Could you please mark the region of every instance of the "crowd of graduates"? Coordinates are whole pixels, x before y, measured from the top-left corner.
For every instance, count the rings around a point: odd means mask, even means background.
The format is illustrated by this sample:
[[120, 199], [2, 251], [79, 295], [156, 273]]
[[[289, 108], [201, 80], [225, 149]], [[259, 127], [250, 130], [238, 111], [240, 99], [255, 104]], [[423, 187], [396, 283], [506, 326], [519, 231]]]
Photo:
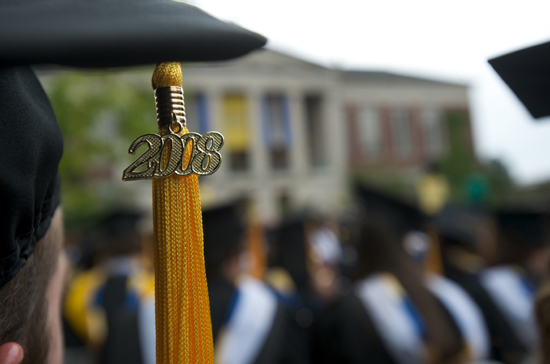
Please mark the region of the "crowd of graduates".
[[[449, 205], [428, 211], [364, 185], [355, 187], [354, 202], [347, 212], [335, 217], [304, 213], [284, 217], [276, 226], [258, 220], [246, 200], [230, 201], [203, 210], [204, 248], [215, 361], [222, 364], [277, 363], [472, 363], [479, 362], [523, 363], [536, 362], [539, 351], [549, 363], [550, 290], [545, 284], [548, 267], [547, 210], [524, 205], [488, 211], [466, 206]], [[67, 266], [65, 250], [73, 263], [62, 303], [66, 363], [156, 363], [155, 342], [167, 343], [180, 364], [198, 358], [210, 363], [209, 336], [194, 340], [182, 340], [210, 330], [159, 330], [155, 338], [155, 318], [199, 323], [204, 317], [179, 320], [191, 311], [176, 299], [174, 308], [167, 304], [177, 291], [163, 290], [157, 297], [158, 306], [169, 314], [155, 310], [155, 282], [154, 271], [174, 273], [171, 259], [152, 265], [164, 255], [153, 256], [152, 229], [142, 222], [152, 220], [140, 211], [112, 211], [99, 224], [65, 246], [60, 202], [61, 186], [58, 168], [63, 152], [63, 138], [54, 111], [30, 65], [54, 65], [91, 68], [120, 67], [175, 61], [191, 62], [232, 60], [264, 45], [267, 39], [233, 24], [222, 22], [192, 6], [169, 0], [134, 1], [9, 1], [1, 3], [0, 38], [0, 135], [3, 147], [0, 156], [1, 242], [0, 251], [0, 361], [4, 363], [60, 363], [62, 356], [58, 308]], [[550, 115], [548, 58], [550, 42], [489, 61], [535, 118]], [[175, 196], [189, 186], [188, 198], [183, 199], [194, 227], [199, 226], [197, 177], [173, 177]], [[158, 81], [169, 80], [171, 85], [153, 85], [160, 95], [181, 82], [174, 64], [161, 63]], [[183, 103], [176, 99], [168, 124], [158, 109], [160, 130], [168, 131], [180, 124]], [[193, 342], [192, 355], [184, 358], [183, 347], [173, 348], [175, 341]], [[167, 169], [154, 169], [150, 161], [147, 177], [165, 178]], [[157, 243], [176, 240], [169, 223], [158, 234], [170, 235], [170, 239], [157, 239]], [[191, 171], [198, 174], [207, 167], [198, 158]], [[190, 260], [197, 266], [184, 272], [202, 272], [202, 259]], [[197, 155], [213, 157], [212, 148], [205, 146]], [[193, 243], [202, 244], [200, 229], [194, 229]], [[170, 196], [170, 189], [158, 188], [158, 197]], [[186, 216], [162, 214], [162, 222]], [[154, 185], [166, 187], [166, 179], [156, 179]], [[171, 146], [180, 138], [170, 133]], [[83, 122], [75, 112], [73, 125]]]
[[[548, 212], [531, 206], [516, 206], [491, 211], [463, 205], [447, 204], [436, 213], [426, 214], [417, 206], [368, 186], [354, 187], [354, 202], [348, 211], [335, 217], [306, 212], [287, 216], [276, 225], [264, 225], [251, 213], [250, 202], [242, 199], [203, 209], [205, 259], [216, 363], [479, 363], [483, 362], [520, 363], [536, 362], [540, 340], [535, 319], [535, 299], [537, 290], [544, 282], [548, 268]], [[150, 364], [155, 362], [153, 253], [151, 231], [144, 222], [151, 219], [134, 211], [115, 211], [84, 235], [84, 239], [69, 249], [75, 265], [65, 297], [63, 308], [67, 363], [137, 363]]]

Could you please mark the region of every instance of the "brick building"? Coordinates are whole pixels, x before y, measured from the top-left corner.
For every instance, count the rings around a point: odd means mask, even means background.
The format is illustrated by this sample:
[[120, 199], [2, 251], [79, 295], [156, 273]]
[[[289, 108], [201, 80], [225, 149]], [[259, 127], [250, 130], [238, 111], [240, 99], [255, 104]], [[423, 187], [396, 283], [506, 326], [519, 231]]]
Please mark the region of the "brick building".
[[326, 212], [335, 211], [344, 206], [352, 173], [364, 171], [391, 170], [402, 176], [415, 175], [431, 162], [439, 160], [455, 149], [473, 155], [467, 86], [390, 73], [363, 71], [345, 71], [327, 68], [276, 52], [263, 50], [235, 61], [207, 66], [192, 66], [184, 72], [184, 86], [188, 95], [186, 103], [190, 128], [201, 131], [217, 129], [226, 136], [227, 144], [224, 152], [225, 164], [217, 174], [208, 178], [209, 190], [222, 199], [241, 194], [251, 194], [257, 202], [262, 216], [268, 219], [277, 218], [285, 208], [297, 208], [312, 207]]
[[342, 72], [342, 95], [348, 128], [349, 162], [351, 170], [374, 169], [381, 167], [397, 170], [412, 171], [421, 169], [429, 163], [440, 160], [454, 149], [462, 149], [473, 156], [473, 150], [471, 126], [469, 117], [468, 88], [463, 85], [442, 82], [381, 72], [355, 71]]

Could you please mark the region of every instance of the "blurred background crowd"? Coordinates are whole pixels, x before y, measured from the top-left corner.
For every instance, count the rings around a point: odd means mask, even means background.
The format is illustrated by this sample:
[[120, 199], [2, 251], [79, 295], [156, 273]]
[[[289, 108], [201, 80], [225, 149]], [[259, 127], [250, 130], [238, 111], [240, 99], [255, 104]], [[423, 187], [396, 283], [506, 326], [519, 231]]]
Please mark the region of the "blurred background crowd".
[[[218, 363], [536, 363], [542, 337], [537, 329], [535, 303], [538, 291], [543, 301], [549, 266], [549, 183], [519, 184], [502, 161], [478, 156], [469, 84], [397, 72], [329, 67], [276, 50], [264, 49], [232, 62], [182, 65], [188, 129], [193, 132], [220, 131], [225, 137], [222, 168], [212, 176], [200, 178], [205, 240], [205, 257], [216, 357]], [[126, 150], [136, 136], [154, 132], [156, 117], [150, 82], [153, 67], [113, 72], [76, 72], [45, 68], [37, 71], [57, 114], [65, 140], [65, 154], [60, 166], [67, 233], [67, 249], [73, 266], [63, 304], [66, 363], [154, 363], [154, 279], [150, 181], [121, 183], [122, 170], [133, 160]], [[540, 303], [542, 318], [547, 309]]]

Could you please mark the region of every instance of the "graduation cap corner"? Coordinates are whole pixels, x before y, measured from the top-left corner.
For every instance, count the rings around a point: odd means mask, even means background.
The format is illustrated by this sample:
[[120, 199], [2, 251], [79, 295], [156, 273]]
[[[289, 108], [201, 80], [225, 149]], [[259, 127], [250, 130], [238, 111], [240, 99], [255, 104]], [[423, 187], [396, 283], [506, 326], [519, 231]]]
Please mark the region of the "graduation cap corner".
[[545, 43], [533, 46], [493, 58], [488, 61], [493, 68], [523, 104], [529, 112], [536, 120], [550, 115], [550, 79], [550, 42]]

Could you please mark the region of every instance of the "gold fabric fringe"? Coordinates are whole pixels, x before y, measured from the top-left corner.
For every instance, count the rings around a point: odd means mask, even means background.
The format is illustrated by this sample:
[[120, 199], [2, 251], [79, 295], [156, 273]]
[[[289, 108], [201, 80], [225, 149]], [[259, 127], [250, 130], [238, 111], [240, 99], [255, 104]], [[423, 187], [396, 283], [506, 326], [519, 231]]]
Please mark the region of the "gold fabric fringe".
[[[214, 358], [210, 311], [205, 269], [201, 206], [200, 202], [198, 176], [194, 175], [184, 177], [173, 175], [168, 177], [153, 179], [153, 211], [155, 246], [155, 301], [156, 337], [156, 363], [161, 364], [169, 364], [214, 363]], [[156, 68], [153, 75], [152, 84], [154, 88], [173, 86], [181, 86], [181, 68], [179, 63], [160, 63]], [[188, 162], [191, 151], [191, 145], [187, 145], [184, 162]], [[185, 126], [181, 134], [189, 132]], [[160, 134], [165, 134], [168, 130], [161, 130]]]

